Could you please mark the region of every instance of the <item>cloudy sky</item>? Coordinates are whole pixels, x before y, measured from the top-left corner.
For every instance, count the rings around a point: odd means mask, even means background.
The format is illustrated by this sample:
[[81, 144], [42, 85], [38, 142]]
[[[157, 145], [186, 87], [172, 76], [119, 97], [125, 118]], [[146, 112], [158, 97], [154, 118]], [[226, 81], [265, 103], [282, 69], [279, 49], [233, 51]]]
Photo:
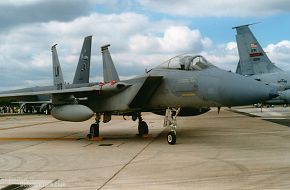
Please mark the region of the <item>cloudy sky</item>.
[[0, 90], [6, 90], [32, 86], [51, 85], [52, 79], [51, 46], [58, 42], [58, 53], [65, 81], [72, 82], [83, 39], [86, 35], [93, 35], [93, 40], [90, 81], [102, 81], [102, 64], [100, 46], [111, 43], [110, 50], [117, 69], [123, 79], [142, 74], [146, 68], [149, 69], [178, 54], [187, 53], [202, 54], [211, 62], [224, 69], [235, 71], [238, 60], [237, 50], [235, 40], [235, 32], [232, 27], [245, 24], [261, 22], [251, 27], [257, 38], [267, 52], [271, 60], [284, 70], [290, 70], [290, 0], [216, 0], [211, 2], [202, 0], [73, 0], [6, 0], [0, 2]]

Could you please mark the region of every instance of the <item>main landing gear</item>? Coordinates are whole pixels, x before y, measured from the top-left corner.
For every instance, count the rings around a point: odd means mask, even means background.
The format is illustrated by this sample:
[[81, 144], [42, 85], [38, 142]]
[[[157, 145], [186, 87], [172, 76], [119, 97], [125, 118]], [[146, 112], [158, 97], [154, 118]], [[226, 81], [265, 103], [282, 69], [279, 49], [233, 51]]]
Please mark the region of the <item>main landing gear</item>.
[[99, 135], [99, 124], [101, 119], [101, 115], [99, 114], [97, 114], [95, 119], [96, 121], [95, 123], [91, 124], [90, 129], [90, 131], [88, 135], [87, 136], [90, 140], [96, 138], [100, 138]]
[[[177, 117], [180, 111], [180, 108], [176, 109], [177, 108], [167, 108], [166, 111], [164, 119], [164, 127], [170, 127], [170, 131], [167, 136], [167, 141], [170, 145], [174, 145], [176, 142], [176, 137]], [[99, 125], [101, 118], [101, 114], [97, 113], [95, 118], [96, 122], [90, 126], [90, 132], [87, 136], [89, 139], [94, 140], [102, 140], [102, 139], [99, 135]], [[147, 133], [149, 132], [147, 123], [143, 120], [140, 112], [138, 113], [137, 113], [132, 116], [132, 120], [135, 121], [138, 119], [138, 134], [143, 137], [149, 134]], [[104, 122], [107, 122], [111, 120], [111, 116], [108, 116], [110, 117], [104, 115]]]
[[164, 127], [170, 127], [171, 129], [167, 136], [167, 141], [170, 145], [174, 145], [176, 142], [176, 134], [177, 120], [177, 116], [179, 113], [180, 112], [180, 108], [176, 109], [177, 108], [167, 108], [166, 111], [164, 119]]
[[[137, 113], [137, 117], [139, 122], [138, 123], [138, 134], [141, 136], [148, 135], [149, 130], [148, 127], [147, 123], [144, 121], [143, 120], [141, 114], [142, 113]], [[133, 120], [135, 119], [133, 118], [132, 118]]]

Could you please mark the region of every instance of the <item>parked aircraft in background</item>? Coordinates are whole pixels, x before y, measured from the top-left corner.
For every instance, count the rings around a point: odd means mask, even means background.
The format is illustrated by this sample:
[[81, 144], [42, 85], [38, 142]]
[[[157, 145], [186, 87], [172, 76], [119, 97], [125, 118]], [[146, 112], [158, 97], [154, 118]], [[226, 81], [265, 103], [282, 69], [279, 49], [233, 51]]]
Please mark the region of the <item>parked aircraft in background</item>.
[[[142, 112], [152, 112], [165, 115], [164, 121], [164, 125], [171, 128], [171, 130], [166, 137], [169, 144], [175, 144], [176, 140], [176, 122], [177, 116], [192, 116], [201, 114], [206, 112], [212, 107], [247, 105], [268, 100], [277, 96], [277, 92], [271, 87], [247, 77], [228, 72], [218, 68], [210, 63], [203, 57], [199, 55], [183, 55], [177, 56], [152, 69], [143, 75], [134, 78], [129, 80], [120, 80], [112, 60], [108, 49], [108, 45], [102, 47], [104, 70], [104, 79], [105, 83], [100, 83], [96, 85], [74, 88], [66, 88], [34, 92], [8, 93], [0, 95], [0, 99], [5, 98], [19, 98], [43, 95], [48, 95], [52, 97], [52, 116], [60, 120], [67, 121], [78, 122], [87, 120], [95, 114], [96, 118], [96, 122], [91, 125], [89, 137], [94, 138], [99, 137], [99, 124], [102, 119], [105, 123], [110, 121], [112, 115], [121, 115], [132, 116], [133, 121], [138, 120], [138, 131], [140, 135], [144, 135], [148, 134], [148, 127], [141, 115]], [[55, 86], [59, 87], [62, 82], [55, 77]], [[58, 75], [58, 69], [53, 69], [54, 76]]]
[[[35, 92], [51, 90], [57, 89], [70, 88], [75, 88], [83, 86], [95, 85], [98, 83], [93, 83], [89, 84], [90, 69], [91, 51], [92, 36], [88, 36], [84, 38], [83, 44], [75, 74], [72, 84], [65, 84], [63, 78], [55, 44], [52, 48], [52, 55], [53, 69], [55, 69], [55, 74], [54, 79], [58, 83], [50, 86], [36, 87], [26, 88], [14, 90], [0, 92], [0, 94], [7, 93]], [[35, 95], [37, 96], [23, 97], [16, 102], [12, 102], [15, 103], [20, 104], [20, 110], [24, 110], [24, 112], [28, 112], [32, 113], [34, 109], [39, 113], [49, 113], [51, 109], [51, 95]]]
[[248, 25], [243, 25], [232, 28], [237, 30], [236, 38], [239, 55], [240, 59], [237, 68], [236, 73], [243, 75], [248, 76], [256, 80], [272, 86], [276, 87], [279, 91], [280, 96], [277, 97], [271, 100], [267, 101], [268, 104], [290, 104], [290, 71], [284, 71], [279, 68], [270, 60], [257, 40], [251, 31]]

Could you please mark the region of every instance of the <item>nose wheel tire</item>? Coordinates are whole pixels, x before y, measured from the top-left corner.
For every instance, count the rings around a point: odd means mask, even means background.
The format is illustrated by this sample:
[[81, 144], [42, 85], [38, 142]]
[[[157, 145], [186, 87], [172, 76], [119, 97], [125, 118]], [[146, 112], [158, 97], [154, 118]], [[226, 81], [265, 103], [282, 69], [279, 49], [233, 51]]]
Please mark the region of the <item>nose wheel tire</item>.
[[139, 121], [138, 130], [139, 135], [143, 136], [144, 135], [148, 135], [148, 126], [146, 122], [145, 121], [141, 121], [140, 123]]
[[170, 131], [167, 136], [167, 140], [168, 144], [173, 145], [176, 143], [176, 135], [174, 131]]

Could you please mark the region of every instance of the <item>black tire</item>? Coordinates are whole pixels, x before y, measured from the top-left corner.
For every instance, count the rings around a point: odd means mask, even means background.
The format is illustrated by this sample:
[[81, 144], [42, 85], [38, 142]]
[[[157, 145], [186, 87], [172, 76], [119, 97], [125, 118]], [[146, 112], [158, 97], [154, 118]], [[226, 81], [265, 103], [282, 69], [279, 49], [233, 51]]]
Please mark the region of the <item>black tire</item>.
[[170, 131], [167, 136], [167, 140], [168, 144], [172, 145], [176, 144], [176, 135], [174, 131]]
[[91, 137], [98, 137], [99, 135], [99, 124], [94, 123], [94, 125], [93, 123], [90, 127], [90, 133]]
[[149, 132], [148, 127], [148, 126], [146, 122], [145, 121], [141, 121], [140, 123], [139, 121], [138, 130], [139, 135], [143, 136], [144, 135], [148, 135], [148, 130]]

